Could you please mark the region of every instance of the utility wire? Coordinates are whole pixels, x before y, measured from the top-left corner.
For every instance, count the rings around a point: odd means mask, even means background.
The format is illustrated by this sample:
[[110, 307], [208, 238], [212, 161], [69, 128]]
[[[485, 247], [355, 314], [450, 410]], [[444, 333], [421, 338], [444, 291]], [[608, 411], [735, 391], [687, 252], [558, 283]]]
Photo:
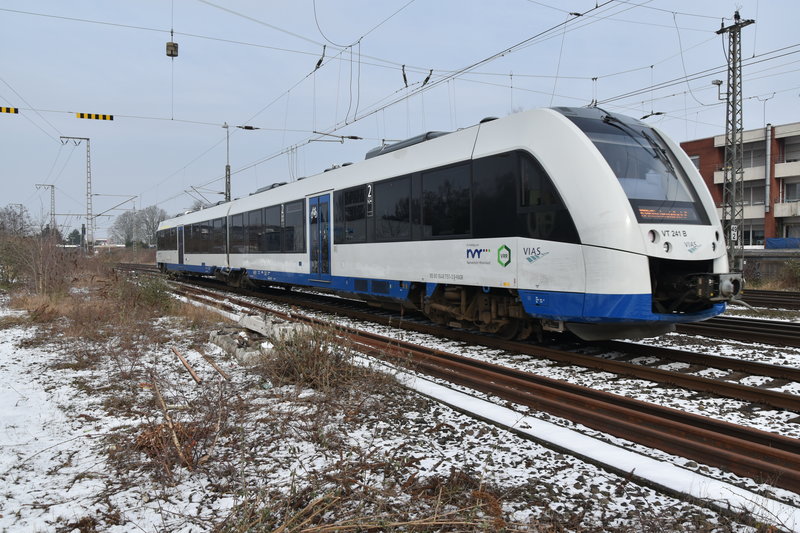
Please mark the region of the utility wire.
[[[689, 83], [686, 68], [683, 52], [683, 49], [680, 32], [677, 25], [677, 21], [675, 13], [673, 13], [673, 20], [678, 40], [681, 62], [682, 67], [684, 75], [684, 78], [686, 78], [686, 85], [692, 98], [699, 104], [703, 106], [711, 105], [713, 104], [706, 104], [700, 101], [694, 94]], [[652, 80], [651, 83], [652, 86]]]
[[410, 0], [405, 4], [379, 23], [374, 26], [355, 41], [346, 45], [338, 44], [329, 39], [321, 28], [317, 12], [316, 0], [312, 1], [314, 17], [316, 26], [320, 34], [329, 44], [342, 48], [346, 48], [354, 46], [371, 33], [403, 10], [416, 0]]
[[[33, 107], [22, 95], [18, 92], [4, 79], [0, 76], [0, 80], [22, 101], [27, 105], [47, 124], [57, 132], [59, 136], [64, 135], [56, 127], [45, 118], [37, 111]], [[60, 141], [58, 139], [48, 133], [32, 121], [31, 122], [38, 128], [49, 137], [56, 141]]]

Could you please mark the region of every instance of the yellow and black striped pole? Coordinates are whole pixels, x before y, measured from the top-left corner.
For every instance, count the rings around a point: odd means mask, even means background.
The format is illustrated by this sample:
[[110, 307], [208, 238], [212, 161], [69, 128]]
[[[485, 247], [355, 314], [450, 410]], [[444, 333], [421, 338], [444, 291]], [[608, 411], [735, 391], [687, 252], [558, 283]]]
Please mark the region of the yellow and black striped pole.
[[100, 114], [86, 113], [76, 113], [76, 118], [84, 119], [107, 120], [114, 120], [113, 115]]
[[0, 113], [8, 113], [17, 114], [19, 113], [19, 109], [14, 107], [0, 107]]

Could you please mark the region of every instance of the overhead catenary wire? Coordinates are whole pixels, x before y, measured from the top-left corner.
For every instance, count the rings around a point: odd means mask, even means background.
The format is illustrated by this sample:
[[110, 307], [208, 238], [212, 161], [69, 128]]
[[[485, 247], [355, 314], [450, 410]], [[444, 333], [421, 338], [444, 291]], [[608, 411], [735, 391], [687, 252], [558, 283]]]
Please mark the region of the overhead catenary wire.
[[[699, 71], [689, 75], [671, 79], [654, 85], [637, 89], [603, 99], [598, 103], [602, 104], [636, 96], [654, 89], [660, 89], [680, 84], [700, 78], [707, 77], [715, 74], [719, 74], [727, 70], [727, 65], [721, 65]], [[765, 53], [755, 58], [760, 58], [756, 61], [751, 58], [742, 60], [744, 68], [753, 65], [798, 53], [800, 49], [792, 51], [785, 51], [800, 47], [800, 43], [797, 44], [784, 47]], [[785, 52], [778, 55], [772, 55], [778, 52]], [[762, 57], [769, 55], [773, 57]]]
[[[354, 121], [350, 119], [352, 114], [355, 120], [361, 119], [361, 113], [358, 97], [356, 99], [356, 112], [348, 111], [344, 120], [344, 125], [350, 124]], [[454, 85], [456, 79], [465, 79], [466, 76], [478, 76], [482, 74], [476, 71], [465, 73], [447, 80], [448, 85], [453, 85], [449, 82], [452, 80]], [[430, 79], [434, 81], [441, 78], [446, 74], [441, 71], [436, 71], [436, 75], [432, 76]], [[206, 124], [210, 125], [219, 126], [215, 123], [205, 123], [201, 121], [188, 121], [187, 119], [186, 123]], [[294, 131], [306, 133], [309, 133], [308, 130], [303, 130], [299, 129], [295, 130], [288, 130], [284, 127], [281, 131]], [[163, 120], [159, 117], [147, 117], [139, 116], [135, 118], [141, 118], [159, 120]], [[518, 79], [522, 79], [526, 75], [523, 73], [515, 73], [518, 77]], [[554, 79], [566, 79], [566, 76], [550, 76]], [[651, 79], [650, 87], [650, 91], [653, 91], [654, 85]], [[514, 86], [514, 90], [526, 90], [524, 87], [520, 88]], [[319, 50], [315, 50], [314, 55], [319, 58]], [[509, 76], [508, 72], [499, 74], [503, 76]], [[368, 63], [364, 62], [359, 64], [359, 66], [364, 65], [365, 67]], [[426, 68], [424, 72], [431, 74], [430, 70]], [[566, 28], [562, 28], [562, 36], [564, 35]], [[309, 61], [309, 68], [313, 65], [313, 61]], [[392, 68], [385, 65], [380, 66], [384, 68]], [[712, 17], [718, 21], [719, 17]], [[408, 96], [413, 97], [415, 93], [413, 93]], [[663, 10], [672, 13], [675, 13], [673, 11]], [[534, 74], [529, 75], [532, 77], [537, 76]], [[591, 79], [590, 77], [586, 77], [583, 79]], [[360, 97], [360, 93], [355, 93]], [[642, 5], [638, 3], [635, 5]], [[649, 68], [648, 66], [643, 68]], [[418, 85], [416, 88], [420, 88]], [[453, 86], [453, 92], [455, 89]], [[281, 94], [287, 94], [286, 92]], [[550, 94], [552, 98], [552, 93], [550, 93]]]
[[[58, 128], [57, 128], [37, 111], [19, 92], [4, 79], [0, 76], [0, 80], [23, 102], [32, 110], [48, 125], [54, 130], [56, 131], [59, 136], [63, 135]], [[55, 136], [51, 135], [32, 121], [29, 117], [25, 117], [39, 129], [49, 137], [54, 140], [60, 142]]]
[[[551, 29], [536, 35], [483, 60], [479, 61], [467, 67], [449, 73], [436, 79], [436, 81], [426, 86], [427, 89], [449, 80], [458, 78], [460, 74], [466, 73], [480, 65], [485, 64], [495, 58], [500, 57], [517, 49], [536, 38], [540, 35], [545, 34]], [[240, 172], [273, 159], [285, 153], [289, 150], [295, 150], [302, 146], [311, 142], [311, 139], [306, 139], [274, 153], [247, 164], [234, 172]], [[419, 87], [400, 97], [377, 106], [371, 106], [359, 116], [355, 117], [349, 124], [372, 114], [378, 112], [410, 97], [419, 92]], [[327, 133], [335, 131], [348, 124], [338, 123], [327, 130]], [[702, 72], [706, 75], [710, 75], [714, 73], [714, 69], [708, 69]], [[391, 100], [391, 95], [383, 99], [385, 100]], [[209, 183], [217, 181], [222, 178], [216, 178]], [[763, 55], [772, 54], [776, 51], [771, 51]], [[760, 61], [766, 61], [775, 58], [767, 58]], [[652, 87], [647, 87], [646, 90], [650, 91]], [[660, 88], [656, 84], [653, 88]], [[598, 6], [603, 7], [608, 3]], [[783, 48], [793, 48], [791, 46]]]

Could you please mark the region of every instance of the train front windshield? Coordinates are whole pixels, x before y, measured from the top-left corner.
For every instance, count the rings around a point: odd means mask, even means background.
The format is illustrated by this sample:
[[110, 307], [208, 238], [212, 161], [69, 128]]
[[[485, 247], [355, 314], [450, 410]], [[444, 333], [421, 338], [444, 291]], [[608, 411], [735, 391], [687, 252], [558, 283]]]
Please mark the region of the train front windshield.
[[641, 123], [624, 121], [611, 115], [603, 114], [602, 118], [590, 118], [567, 115], [591, 140], [603, 156], [617, 177], [632, 206], [639, 222], [664, 223], [707, 224], [708, 218], [691, 183], [669, 148], [655, 131]]

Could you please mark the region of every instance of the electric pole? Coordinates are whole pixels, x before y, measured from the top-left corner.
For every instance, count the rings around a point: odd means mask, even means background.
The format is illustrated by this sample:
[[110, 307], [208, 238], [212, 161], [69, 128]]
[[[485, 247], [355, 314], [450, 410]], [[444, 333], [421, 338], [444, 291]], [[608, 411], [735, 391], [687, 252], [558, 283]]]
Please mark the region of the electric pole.
[[76, 146], [82, 141], [86, 141], [86, 147], [87, 151], [86, 160], [86, 175], [87, 179], [86, 194], [86, 204], [87, 208], [86, 215], [86, 237], [84, 245], [86, 252], [92, 252], [94, 244], [94, 218], [92, 212], [91, 172], [90, 149], [90, 138], [61, 136], [63, 145], [70, 140], [74, 142]]
[[55, 204], [55, 186], [52, 184], [35, 184], [36, 189], [50, 188], [50, 228], [51, 234], [56, 231]]
[[224, 198], [227, 203], [231, 200], [231, 178], [230, 169], [229, 136], [229, 127], [226, 121], [222, 127], [226, 129], [226, 155], [225, 178], [225, 185]]
[[[729, 267], [732, 271], [743, 271], [743, 241], [742, 237], [744, 217], [743, 156], [743, 136], [741, 70], [741, 54], [740, 29], [755, 22], [753, 19], [742, 20], [737, 10], [734, 15], [734, 23], [726, 27], [722, 25], [717, 34], [728, 34], [728, 79], [726, 97], [727, 110], [726, 125], [722, 217], [724, 234], [727, 241], [727, 248]], [[719, 87], [722, 83], [715, 80], [714, 84]]]

